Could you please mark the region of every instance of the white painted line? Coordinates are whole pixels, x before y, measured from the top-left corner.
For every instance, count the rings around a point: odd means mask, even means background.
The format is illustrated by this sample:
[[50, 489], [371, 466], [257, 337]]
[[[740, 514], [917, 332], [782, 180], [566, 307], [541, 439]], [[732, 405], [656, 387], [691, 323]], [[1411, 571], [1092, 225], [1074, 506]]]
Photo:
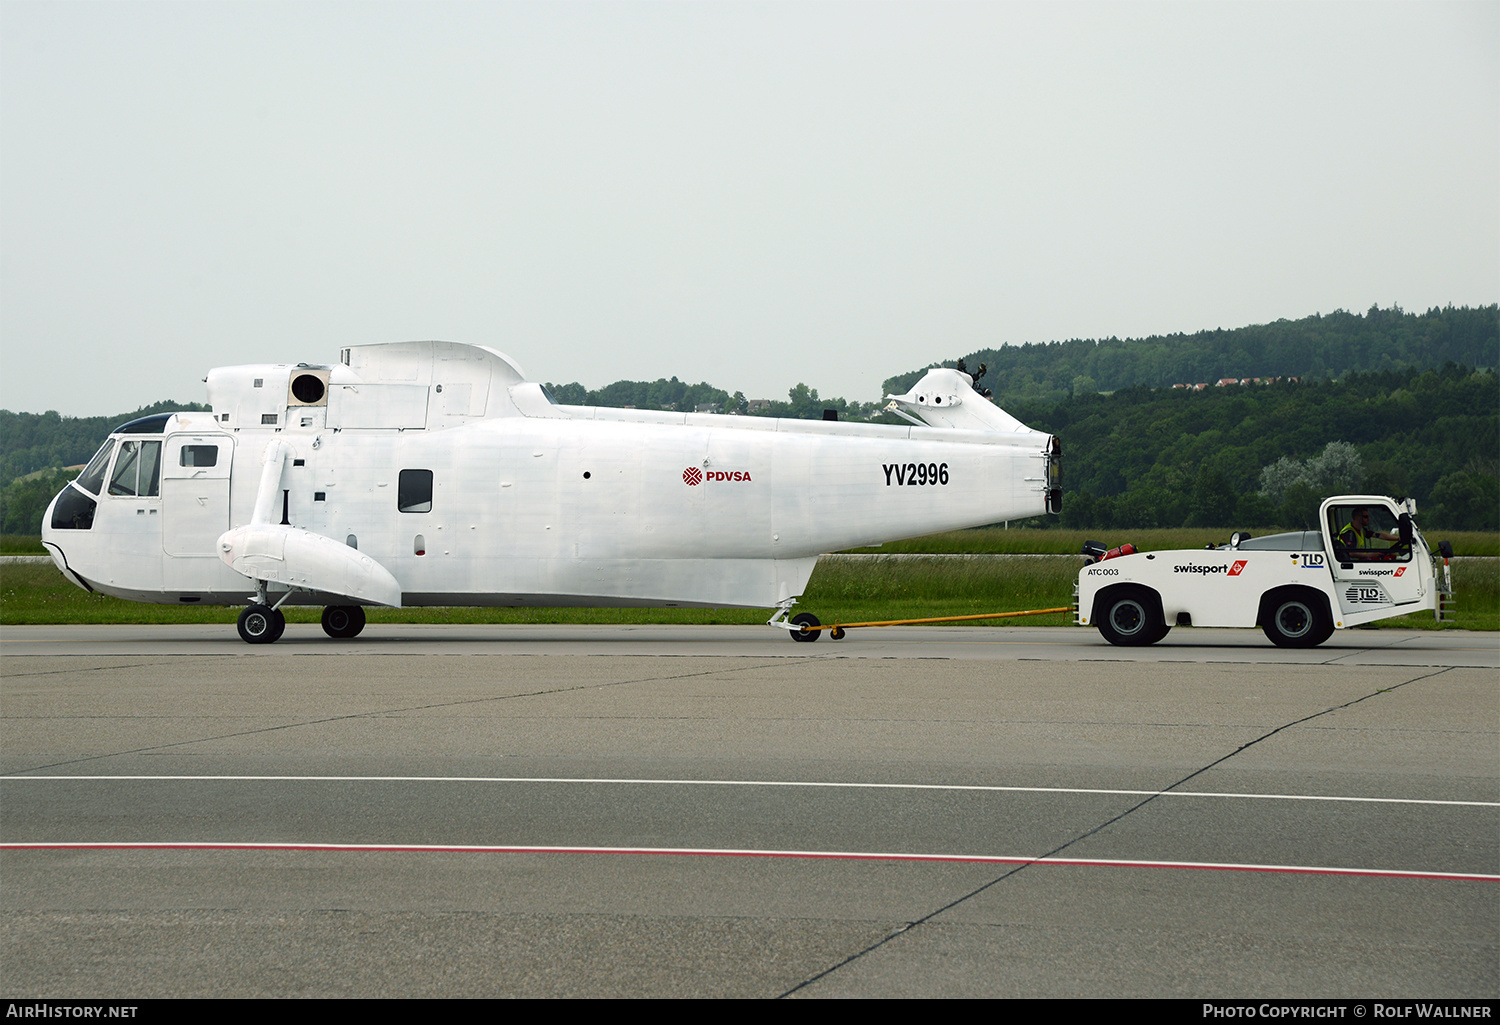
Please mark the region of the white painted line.
[[546, 854], [648, 855], [924, 862], [1117, 868], [1143, 868], [1326, 875], [1491, 882], [1500, 882], [1500, 875], [1491, 874], [1335, 867], [1143, 860], [1063, 858], [894, 852], [854, 852], [758, 849], [664, 848], [566, 846], [306, 843], [287, 842], [0, 842], [0, 850], [166, 850], [336, 852]]
[[1176, 798], [1180, 797], [1393, 804], [1471, 807], [1500, 807], [1500, 802], [1263, 793], [1250, 793], [972, 785], [752, 780], [699, 780], [693, 779], [430, 776], [322, 776], [294, 775], [121, 775], [0, 775], [0, 782], [35, 781], [194, 781], [410, 783], [472, 783], [663, 786], [728, 786], [782, 788], [874, 789], [925, 791], [956, 791], [1092, 795]]

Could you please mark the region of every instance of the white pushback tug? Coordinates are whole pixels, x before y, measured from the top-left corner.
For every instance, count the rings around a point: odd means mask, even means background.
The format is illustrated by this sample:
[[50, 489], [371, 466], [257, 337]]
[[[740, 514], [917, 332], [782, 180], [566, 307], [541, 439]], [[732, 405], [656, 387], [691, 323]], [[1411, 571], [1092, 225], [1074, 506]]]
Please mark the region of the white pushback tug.
[[1092, 541], [1084, 548], [1091, 561], [1079, 572], [1074, 616], [1079, 625], [1094, 625], [1111, 644], [1130, 646], [1155, 644], [1175, 626], [1259, 627], [1278, 647], [1311, 648], [1327, 640], [1337, 630], [1430, 609], [1440, 620], [1452, 606], [1451, 545], [1441, 541], [1435, 554], [1415, 525], [1416, 502], [1377, 496], [1345, 495], [1328, 498], [1321, 504], [1318, 529], [1254, 537], [1237, 531], [1228, 543], [1206, 549], [1141, 553], [1128, 546], [1108, 551]]
[[816, 617], [790, 614], [822, 553], [1059, 510], [1059, 443], [994, 406], [962, 370], [935, 368], [888, 406], [912, 424], [900, 426], [559, 405], [504, 355], [488, 347], [431, 341], [349, 347], [335, 365], [257, 365], [214, 369], [206, 379], [211, 410], [147, 416], [116, 429], [77, 479], [54, 498], [43, 521], [43, 541], [64, 576], [85, 589], [141, 602], [244, 606], [237, 629], [247, 643], [273, 643], [283, 632], [285, 603], [324, 605], [323, 628], [332, 637], [355, 637], [365, 625], [364, 606], [684, 606], [773, 608], [771, 622], [801, 641], [818, 638]]

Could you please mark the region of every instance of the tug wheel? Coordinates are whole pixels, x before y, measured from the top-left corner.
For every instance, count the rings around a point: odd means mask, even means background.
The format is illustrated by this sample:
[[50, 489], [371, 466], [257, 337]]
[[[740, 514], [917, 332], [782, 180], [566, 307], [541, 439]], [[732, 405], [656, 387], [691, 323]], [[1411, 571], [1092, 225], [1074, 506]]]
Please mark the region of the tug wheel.
[[341, 639], [352, 638], [358, 635], [366, 624], [366, 614], [361, 606], [329, 606], [324, 609], [321, 620], [323, 630], [329, 637]]
[[283, 635], [286, 625], [284, 615], [278, 610], [259, 604], [252, 604], [242, 611], [237, 622], [237, 629], [243, 641], [252, 644], [266, 644], [273, 643]]
[[1297, 593], [1284, 593], [1270, 598], [1263, 607], [1261, 622], [1263, 632], [1276, 646], [1291, 648], [1312, 648], [1322, 643], [1330, 637], [1334, 629], [1326, 601], [1320, 596]]
[[845, 631], [843, 627], [839, 626], [835, 626], [830, 631], [830, 635], [833, 640], [842, 640], [845, 635]]
[[795, 627], [799, 628], [791, 631], [791, 637], [797, 642], [815, 642], [820, 635], [820, 630], [814, 629], [821, 625], [820, 620], [815, 616], [809, 613], [800, 613], [790, 618], [789, 622]]
[[1163, 639], [1170, 628], [1164, 624], [1159, 598], [1146, 587], [1122, 586], [1110, 590], [1099, 603], [1095, 624], [1105, 639], [1116, 646], [1146, 646]]

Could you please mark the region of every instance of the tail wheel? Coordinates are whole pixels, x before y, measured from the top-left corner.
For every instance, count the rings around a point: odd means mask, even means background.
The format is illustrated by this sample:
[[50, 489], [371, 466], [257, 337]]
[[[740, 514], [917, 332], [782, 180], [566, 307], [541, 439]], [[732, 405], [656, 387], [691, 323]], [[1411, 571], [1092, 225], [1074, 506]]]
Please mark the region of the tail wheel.
[[278, 610], [259, 604], [252, 604], [243, 610], [238, 618], [237, 627], [239, 634], [244, 641], [251, 644], [265, 644], [274, 643], [284, 632], [286, 623], [283, 614]]
[[1262, 616], [1262, 628], [1267, 638], [1279, 647], [1296, 648], [1311, 648], [1323, 643], [1333, 633], [1333, 626], [1326, 602], [1308, 595], [1280, 595], [1269, 601]]
[[1143, 587], [1126, 586], [1112, 589], [1101, 600], [1094, 623], [1106, 640], [1117, 646], [1144, 646], [1156, 643], [1165, 636], [1170, 628], [1165, 625], [1159, 601], [1155, 593]]
[[329, 606], [324, 609], [321, 620], [323, 630], [329, 637], [342, 639], [355, 637], [361, 632], [366, 624], [366, 614], [361, 606]]
[[821, 626], [820, 620], [815, 616], [809, 613], [800, 613], [790, 618], [789, 622], [796, 628], [791, 631], [791, 635], [794, 640], [800, 642], [815, 642], [820, 635], [820, 631], [816, 629]]

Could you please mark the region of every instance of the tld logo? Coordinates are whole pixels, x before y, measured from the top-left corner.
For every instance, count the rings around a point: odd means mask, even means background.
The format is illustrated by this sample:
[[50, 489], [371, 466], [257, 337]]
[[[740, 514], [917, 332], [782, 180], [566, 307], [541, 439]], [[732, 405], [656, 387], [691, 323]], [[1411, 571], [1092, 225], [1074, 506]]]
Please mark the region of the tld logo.
[[1325, 557], [1323, 553], [1301, 553], [1301, 566], [1304, 568], [1318, 568], [1320, 569], [1325, 567]]

